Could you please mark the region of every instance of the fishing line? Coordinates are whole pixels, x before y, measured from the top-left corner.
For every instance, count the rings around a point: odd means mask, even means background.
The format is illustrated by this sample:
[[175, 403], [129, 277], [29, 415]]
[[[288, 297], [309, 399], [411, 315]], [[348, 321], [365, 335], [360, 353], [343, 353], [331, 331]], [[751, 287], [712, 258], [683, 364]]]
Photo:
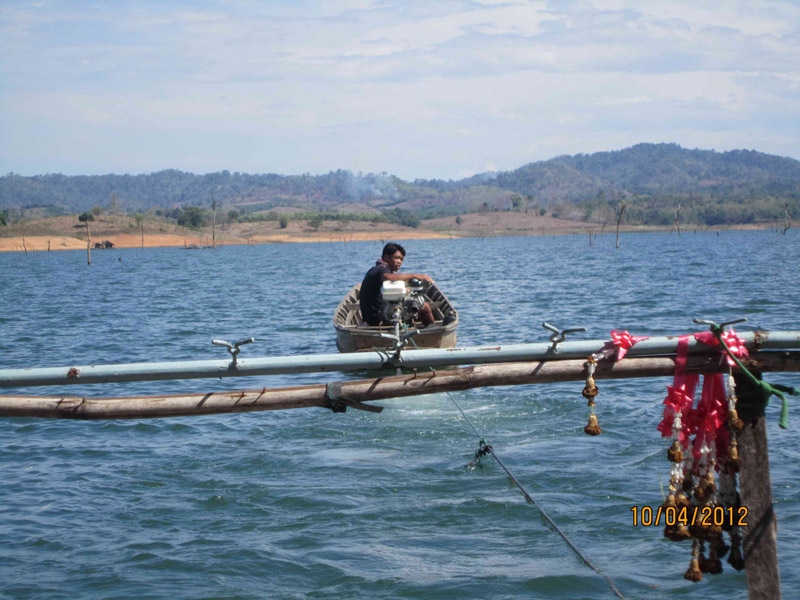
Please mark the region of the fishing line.
[[528, 503], [537, 508], [546, 521], [556, 533], [558, 533], [567, 545], [583, 563], [599, 575], [603, 577], [614, 594], [622, 600], [626, 600], [609, 576], [605, 574], [591, 563], [587, 557], [582, 553], [553, 520], [541, 505], [540, 506], [511, 472], [497, 455], [492, 446], [485, 443], [485, 439], [477, 430], [455, 399], [449, 392], [445, 392], [474, 432], [480, 439], [480, 446], [479, 453], [489, 453], [498, 464], [502, 468], [509, 478], [520, 490]]
[[[505, 472], [509, 478], [520, 490], [528, 503], [538, 509], [540, 513], [555, 532], [559, 534], [567, 545], [584, 564], [605, 579], [609, 587], [618, 598], [625, 600], [625, 598], [618, 589], [611, 578], [592, 564], [589, 560], [574, 544], [541, 506], [534, 499], [505, 465], [497, 455], [491, 445], [485, 443], [485, 439], [479, 432], [450, 392], [445, 392], [472, 430], [480, 440], [479, 450], [476, 454], [476, 460], [482, 454], [489, 453]], [[412, 336], [411, 341], [414, 346], [418, 347]]]

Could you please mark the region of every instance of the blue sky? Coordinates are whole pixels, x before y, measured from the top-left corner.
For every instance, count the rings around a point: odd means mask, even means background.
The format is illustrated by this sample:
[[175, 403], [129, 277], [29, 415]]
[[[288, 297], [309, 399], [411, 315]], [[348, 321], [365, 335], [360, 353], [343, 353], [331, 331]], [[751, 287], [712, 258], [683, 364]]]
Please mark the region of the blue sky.
[[554, 2], [341, 0], [293, 2], [233, 0], [1, 1], [0, 6], [0, 173], [39, 174], [144, 173], [172, 168], [197, 173], [225, 170], [251, 173], [318, 174], [337, 169], [397, 175], [402, 178], [461, 178], [483, 171], [508, 170], [559, 155], [620, 149], [642, 142], [674, 142], [689, 148], [724, 150], [744, 148], [800, 159], [800, 3], [796, 0], [699, 1], [599, 0]]

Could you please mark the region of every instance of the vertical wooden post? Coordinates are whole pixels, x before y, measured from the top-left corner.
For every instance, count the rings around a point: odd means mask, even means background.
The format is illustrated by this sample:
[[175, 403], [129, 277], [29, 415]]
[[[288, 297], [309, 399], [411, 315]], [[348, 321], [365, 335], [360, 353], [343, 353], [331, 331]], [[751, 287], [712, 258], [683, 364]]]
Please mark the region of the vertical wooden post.
[[[744, 428], [738, 437], [740, 461], [739, 477], [741, 505], [747, 508], [747, 527], [743, 527], [743, 554], [750, 600], [777, 600], [781, 598], [779, 570], [777, 552], [777, 527], [773, 504], [767, 441], [766, 421], [764, 411], [767, 399], [761, 389], [743, 374], [734, 374], [739, 402], [737, 406], [739, 415], [744, 423]], [[760, 380], [761, 373], [753, 373]]]

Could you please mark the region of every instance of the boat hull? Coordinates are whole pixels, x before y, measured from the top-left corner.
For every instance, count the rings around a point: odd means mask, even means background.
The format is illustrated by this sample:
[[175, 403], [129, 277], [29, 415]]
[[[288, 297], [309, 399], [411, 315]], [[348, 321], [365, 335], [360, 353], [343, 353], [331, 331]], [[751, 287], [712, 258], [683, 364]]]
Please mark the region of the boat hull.
[[[337, 347], [339, 351], [345, 353], [350, 352], [367, 351], [377, 349], [389, 349], [394, 348], [394, 340], [381, 337], [381, 334], [394, 334], [394, 330], [390, 327], [371, 327], [361, 331], [337, 330]], [[456, 346], [457, 338], [455, 329], [429, 332], [423, 329], [412, 338], [414, 342], [408, 349], [413, 349], [415, 344], [420, 348], [451, 348]], [[366, 331], [368, 329], [374, 331]]]
[[[333, 323], [337, 333], [337, 349], [343, 353], [395, 348], [394, 328], [390, 326], [368, 326], [361, 320], [359, 299], [360, 285], [355, 285], [340, 303], [334, 314]], [[424, 328], [412, 338], [413, 342], [408, 345], [407, 349], [422, 348], [451, 348], [456, 346], [457, 338], [458, 314], [448, 300], [435, 284], [431, 284], [425, 291], [425, 298], [432, 306], [436, 319], [435, 323]]]

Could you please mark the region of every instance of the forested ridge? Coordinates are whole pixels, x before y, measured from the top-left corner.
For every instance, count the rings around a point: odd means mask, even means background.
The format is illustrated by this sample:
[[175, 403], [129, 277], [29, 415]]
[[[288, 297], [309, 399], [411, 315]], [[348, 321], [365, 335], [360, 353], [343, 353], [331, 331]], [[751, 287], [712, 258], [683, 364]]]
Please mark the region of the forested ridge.
[[390, 174], [356, 174], [341, 170], [322, 175], [249, 174], [225, 171], [201, 175], [172, 170], [136, 175], [65, 176], [60, 174], [23, 176], [11, 173], [0, 178], [0, 209], [9, 214], [36, 207], [48, 214], [80, 213], [96, 208], [129, 214], [196, 206], [235, 210], [244, 216], [289, 207], [308, 212], [409, 214], [417, 218], [503, 210], [532, 211], [564, 218], [602, 222], [610, 220], [624, 202], [627, 222], [657, 225], [671, 224], [678, 216], [681, 221], [712, 225], [772, 221], [800, 214], [800, 161], [749, 150], [721, 152], [683, 148], [675, 144], [640, 144], [624, 150], [567, 156], [531, 163], [511, 171], [479, 174], [459, 181], [427, 180], [404, 181]]

